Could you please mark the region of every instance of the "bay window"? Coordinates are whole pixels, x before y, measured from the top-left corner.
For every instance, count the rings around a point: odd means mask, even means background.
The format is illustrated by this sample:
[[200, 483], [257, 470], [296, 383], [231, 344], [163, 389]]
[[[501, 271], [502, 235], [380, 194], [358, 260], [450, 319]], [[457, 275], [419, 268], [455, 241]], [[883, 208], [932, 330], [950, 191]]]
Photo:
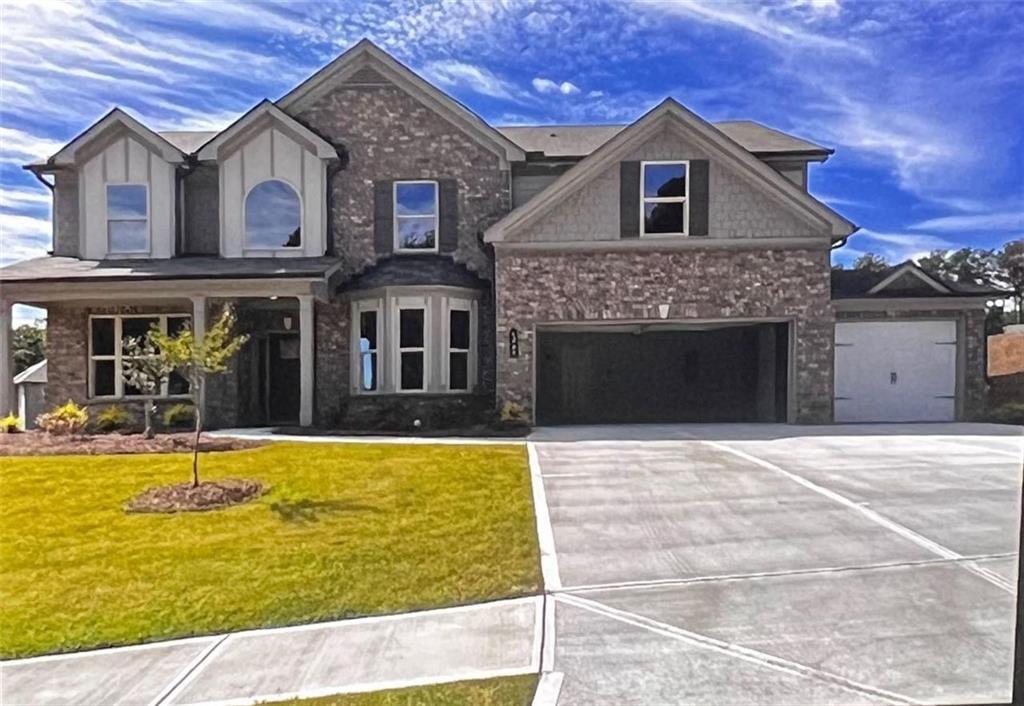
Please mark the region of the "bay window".
[[[477, 365], [477, 293], [472, 290], [456, 290], [452, 288], [408, 287], [389, 287], [364, 294], [352, 302], [353, 332], [351, 342], [351, 391], [357, 394], [470, 393], [476, 385]], [[449, 293], [463, 292], [465, 296], [453, 296]]]
[[[130, 384], [123, 373], [123, 366], [127, 359], [123, 351], [124, 341], [129, 338], [145, 338], [154, 326], [164, 333], [175, 334], [190, 324], [190, 316], [183, 314], [162, 314], [158, 315], [99, 315], [90, 317], [88, 393], [90, 397], [103, 398], [140, 397], [144, 393]], [[188, 381], [176, 372], [163, 381], [156, 396], [183, 396], [189, 393]]]

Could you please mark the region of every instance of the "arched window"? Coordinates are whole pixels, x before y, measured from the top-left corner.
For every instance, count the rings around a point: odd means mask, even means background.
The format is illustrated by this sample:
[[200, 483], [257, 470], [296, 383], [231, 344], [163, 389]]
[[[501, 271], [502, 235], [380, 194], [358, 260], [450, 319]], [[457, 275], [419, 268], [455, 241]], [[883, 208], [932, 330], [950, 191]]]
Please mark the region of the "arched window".
[[246, 247], [254, 249], [267, 249], [296, 248], [301, 246], [301, 203], [297, 192], [288, 184], [279, 180], [268, 180], [258, 184], [249, 191], [245, 203], [245, 227]]

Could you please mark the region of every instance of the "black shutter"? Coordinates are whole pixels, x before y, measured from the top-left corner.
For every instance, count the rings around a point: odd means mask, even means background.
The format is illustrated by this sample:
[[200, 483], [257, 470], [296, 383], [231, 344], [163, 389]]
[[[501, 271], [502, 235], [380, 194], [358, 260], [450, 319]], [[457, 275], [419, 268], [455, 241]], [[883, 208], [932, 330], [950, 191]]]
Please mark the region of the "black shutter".
[[689, 197], [690, 201], [689, 208], [689, 236], [707, 236], [709, 232], [709, 160], [690, 160], [689, 165]]
[[438, 239], [440, 253], [452, 253], [457, 249], [458, 243], [458, 187], [455, 179], [438, 179], [439, 195], [439, 234]]
[[620, 163], [620, 238], [639, 238], [640, 209], [640, 161], [625, 161]]
[[388, 255], [392, 253], [394, 244], [393, 201], [393, 182], [389, 180], [374, 182], [374, 250], [379, 255]]

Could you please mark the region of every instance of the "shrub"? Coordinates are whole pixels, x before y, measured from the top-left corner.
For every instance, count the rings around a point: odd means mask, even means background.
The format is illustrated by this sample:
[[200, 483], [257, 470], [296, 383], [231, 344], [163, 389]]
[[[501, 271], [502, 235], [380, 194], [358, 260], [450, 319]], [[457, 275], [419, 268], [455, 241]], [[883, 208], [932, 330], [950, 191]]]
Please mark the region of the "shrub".
[[77, 405], [69, 399], [67, 403], [39, 416], [36, 421], [37, 427], [41, 430], [52, 434], [69, 435], [82, 434], [88, 421], [88, 412], [84, 408]]
[[97, 430], [104, 432], [110, 432], [125, 429], [131, 422], [131, 416], [124, 409], [117, 405], [110, 405], [101, 411], [95, 421], [95, 426]]
[[177, 403], [166, 409], [163, 415], [163, 422], [165, 426], [170, 428], [181, 427], [191, 427], [195, 421], [195, 410], [192, 405], [183, 403]]
[[11, 412], [6, 417], [0, 418], [0, 433], [7, 434], [21, 432], [21, 421], [20, 417]]
[[507, 401], [502, 405], [500, 413], [500, 421], [505, 424], [526, 424], [530, 421], [524, 407], [518, 403]]
[[987, 416], [987, 421], [997, 423], [1005, 424], [1024, 425], [1024, 403], [1010, 402], [1001, 405], [991, 410]]

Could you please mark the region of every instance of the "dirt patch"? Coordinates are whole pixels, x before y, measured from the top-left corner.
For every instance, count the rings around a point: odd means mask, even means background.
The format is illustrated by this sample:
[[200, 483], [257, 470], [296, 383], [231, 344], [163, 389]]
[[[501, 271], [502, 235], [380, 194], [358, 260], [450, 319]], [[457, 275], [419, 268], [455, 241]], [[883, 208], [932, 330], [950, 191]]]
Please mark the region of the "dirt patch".
[[[194, 435], [190, 433], [159, 434], [153, 439], [147, 439], [141, 434], [103, 434], [72, 436], [52, 435], [38, 430], [14, 434], [0, 434], [0, 456], [133, 454], [146, 453], [178, 453], [191, 451]], [[247, 449], [265, 445], [266, 442], [251, 440], [203, 436], [200, 441], [200, 452], [214, 452]]]
[[248, 502], [262, 496], [267, 490], [259, 481], [239, 479], [223, 479], [223, 480], [203, 482], [196, 487], [190, 483], [150, 488], [130, 500], [125, 507], [127, 513], [169, 513], [205, 511], [228, 507]]

